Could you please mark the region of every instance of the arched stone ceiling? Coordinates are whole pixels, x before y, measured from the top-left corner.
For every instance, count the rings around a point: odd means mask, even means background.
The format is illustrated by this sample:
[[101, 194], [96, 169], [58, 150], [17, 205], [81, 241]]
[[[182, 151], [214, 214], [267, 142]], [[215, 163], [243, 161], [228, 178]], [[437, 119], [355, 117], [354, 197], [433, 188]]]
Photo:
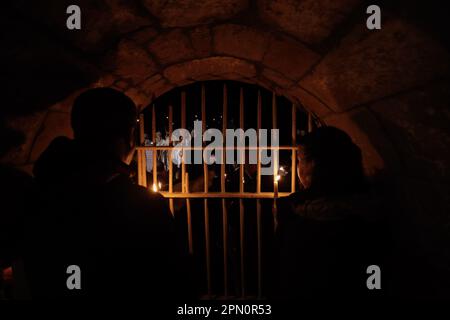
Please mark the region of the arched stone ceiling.
[[[1, 162], [30, 172], [34, 162], [51, 140], [59, 135], [71, 136], [69, 122], [72, 100], [83, 90], [90, 87], [111, 86], [127, 93], [141, 109], [155, 98], [177, 86], [197, 81], [217, 79], [228, 79], [258, 84], [285, 96], [312, 112], [325, 123], [344, 129], [361, 148], [367, 172], [372, 176], [384, 176], [388, 190], [394, 189], [397, 201], [402, 207], [395, 218], [402, 221], [398, 230], [404, 246], [418, 248], [420, 255], [442, 267], [448, 265], [450, 194], [448, 186], [450, 174], [449, 131], [450, 106], [448, 37], [443, 36], [447, 18], [445, 12], [425, 1], [382, 1], [382, 30], [370, 31], [365, 26], [367, 1], [357, 0], [107, 0], [57, 0], [37, 1], [15, 0], [5, 2], [0, 14], [0, 22], [2, 30], [2, 78], [4, 97], [0, 110]], [[67, 6], [76, 3], [82, 8], [82, 30], [67, 31], [65, 24]]]
[[[32, 164], [49, 141], [58, 134], [70, 134], [68, 118], [73, 97], [84, 88], [95, 86], [112, 86], [124, 91], [133, 98], [140, 107], [146, 106], [154, 98], [175, 87], [197, 81], [216, 79], [227, 79], [254, 83], [275, 91], [302, 105], [326, 123], [345, 128], [362, 148], [368, 172], [373, 174], [381, 170], [412, 170], [406, 174], [421, 175], [412, 168], [436, 166], [442, 168], [425, 170], [440, 175], [449, 173], [446, 161], [436, 162], [426, 153], [414, 164], [405, 166], [403, 162], [411, 160], [388, 128], [396, 114], [401, 115], [401, 111], [391, 102], [406, 99], [420, 89], [425, 96], [435, 91], [433, 83], [449, 75], [448, 53], [436, 40], [404, 19], [389, 15], [384, 19], [382, 32], [365, 29], [365, 15], [355, 15], [355, 11], [362, 8], [362, 1], [303, 0], [249, 1], [240, 0], [218, 1], [126, 1], [113, 0], [79, 1], [83, 11], [84, 27], [80, 32], [68, 33], [64, 26], [66, 16], [62, 14], [70, 1], [53, 1], [47, 6], [17, 1], [12, 6], [17, 18], [45, 27], [43, 32], [18, 28], [33, 39], [40, 39], [40, 45], [21, 43], [18, 50], [22, 65], [33, 63], [37, 51], [50, 65], [53, 61], [52, 53], [57, 51], [58, 64], [78, 80], [66, 85], [66, 98], [56, 97], [45, 106], [45, 99], [33, 114], [25, 117], [12, 116], [8, 124], [10, 128], [24, 132], [24, 142], [3, 157], [3, 161], [20, 165]], [[424, 136], [438, 140], [445, 136], [443, 129], [415, 130], [415, 123], [402, 123], [402, 128], [414, 136], [414, 143], [422, 141]], [[53, 96], [46, 87], [34, 79], [26, 87], [36, 85], [36, 95]], [[77, 73], [87, 73], [85, 84], [79, 82]], [[431, 107], [438, 115], [443, 107]], [[408, 105], [408, 110], [414, 113], [417, 107]], [[394, 110], [386, 111], [386, 105], [391, 105]], [[16, 39], [10, 37], [11, 47]], [[36, 73], [44, 70], [36, 66]], [[34, 53], [27, 56], [24, 51]]]

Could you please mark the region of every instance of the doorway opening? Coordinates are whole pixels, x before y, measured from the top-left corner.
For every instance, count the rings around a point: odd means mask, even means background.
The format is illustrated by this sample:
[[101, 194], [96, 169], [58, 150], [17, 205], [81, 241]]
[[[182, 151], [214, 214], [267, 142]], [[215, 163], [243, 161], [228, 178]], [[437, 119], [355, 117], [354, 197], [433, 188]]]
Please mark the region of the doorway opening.
[[[137, 183], [149, 189], [149, 192], [159, 192], [168, 199], [171, 211], [186, 242], [186, 249], [194, 257], [200, 289], [206, 298], [263, 298], [269, 281], [269, 254], [276, 224], [276, 202], [279, 197], [287, 196], [299, 188], [296, 176], [296, 144], [303, 135], [320, 123], [300, 105], [294, 104], [287, 99], [256, 85], [231, 81], [207, 81], [176, 88], [153, 101], [139, 116], [139, 140], [136, 157], [138, 170]], [[277, 129], [279, 146], [233, 146], [236, 161], [225, 161], [226, 145], [219, 146], [213, 156], [221, 158], [223, 163], [209, 164], [205, 163], [187, 164], [187, 152], [204, 151], [207, 146], [203, 141], [199, 147], [183, 144], [184, 136], [177, 140], [173, 134], [177, 128], [186, 129], [194, 139], [195, 121], [201, 121], [201, 134], [212, 128], [220, 130], [225, 138], [226, 129], [255, 129], [256, 133], [263, 129]], [[271, 175], [261, 175], [262, 170], [266, 165], [261, 161], [263, 151], [271, 155]], [[248, 163], [252, 150], [256, 152], [256, 163]], [[241, 133], [241, 141], [246, 140]]]

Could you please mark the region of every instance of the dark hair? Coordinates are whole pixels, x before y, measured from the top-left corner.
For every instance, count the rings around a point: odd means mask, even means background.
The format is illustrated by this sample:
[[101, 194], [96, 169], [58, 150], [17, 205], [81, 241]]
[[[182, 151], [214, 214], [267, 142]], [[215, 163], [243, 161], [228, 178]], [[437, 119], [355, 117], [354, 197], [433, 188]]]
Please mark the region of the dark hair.
[[316, 129], [302, 138], [300, 144], [305, 159], [314, 161], [315, 166], [312, 173], [310, 191], [315, 194], [326, 195], [363, 191], [367, 188], [367, 184], [362, 163], [362, 158], [361, 149], [355, 144], [347, 133], [335, 127], [324, 126]]
[[73, 106], [71, 116], [71, 125], [74, 133], [75, 139], [87, 143], [107, 143], [115, 140], [119, 138], [124, 138], [128, 139], [132, 127], [136, 125], [137, 114], [136, 113], [136, 107], [133, 101], [123, 93], [111, 88], [94, 88], [81, 93], [75, 100]]

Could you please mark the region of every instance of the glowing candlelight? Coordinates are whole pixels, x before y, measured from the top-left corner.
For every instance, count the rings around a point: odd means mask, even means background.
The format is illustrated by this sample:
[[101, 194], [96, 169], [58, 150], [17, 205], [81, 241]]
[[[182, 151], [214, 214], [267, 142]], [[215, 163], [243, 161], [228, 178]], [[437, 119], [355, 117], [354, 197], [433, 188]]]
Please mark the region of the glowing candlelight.
[[281, 178], [280, 175], [276, 175], [274, 178], [274, 198], [278, 198], [278, 182]]

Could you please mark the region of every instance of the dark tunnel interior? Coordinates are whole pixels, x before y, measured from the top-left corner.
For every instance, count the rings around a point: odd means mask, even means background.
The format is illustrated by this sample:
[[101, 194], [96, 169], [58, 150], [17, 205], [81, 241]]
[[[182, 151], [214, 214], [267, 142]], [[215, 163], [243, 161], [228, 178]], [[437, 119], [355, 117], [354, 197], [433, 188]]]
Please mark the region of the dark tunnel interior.
[[[197, 114], [201, 117], [201, 87], [206, 84], [207, 127], [222, 129], [223, 85], [228, 87], [229, 128], [239, 128], [239, 88], [245, 89], [245, 127], [256, 127], [258, 89], [262, 94], [263, 128], [272, 128], [272, 92], [276, 96], [278, 125], [281, 133], [280, 145], [291, 145], [292, 106], [296, 107], [297, 143], [313, 129], [335, 127], [344, 131], [361, 151], [364, 172], [380, 206], [371, 206], [385, 225], [374, 231], [373, 241], [386, 240], [387, 297], [426, 298], [450, 298], [450, 292], [450, 136], [449, 127], [450, 82], [449, 36], [444, 1], [428, 1], [302, 0], [135, 0], [131, 1], [115, 0], [56, 0], [34, 1], [19, 0], [3, 2], [0, 17], [2, 99], [0, 109], [0, 165], [1, 171], [0, 247], [2, 276], [0, 300], [28, 298], [26, 293], [17, 293], [23, 285], [20, 279], [20, 257], [18, 245], [26, 236], [22, 223], [24, 213], [33, 216], [39, 210], [32, 204], [36, 164], [53, 140], [61, 136], [74, 138], [71, 122], [71, 110], [77, 97], [88, 89], [109, 87], [128, 95], [145, 121], [145, 133], [152, 137], [152, 107], [156, 108], [157, 132], [168, 135], [169, 104], [174, 110], [173, 130], [181, 127], [181, 92], [187, 92], [187, 124], [190, 131]], [[222, 222], [222, 203], [220, 199], [209, 200], [212, 230], [212, 247], [220, 251], [212, 260], [216, 297], [223, 295], [221, 260]], [[257, 297], [257, 243], [249, 241], [246, 248], [249, 262], [247, 272], [251, 298]], [[230, 214], [230, 237], [239, 252], [239, 204], [239, 199], [228, 199]], [[193, 278], [202, 278], [198, 290], [203, 298], [207, 289], [204, 244], [198, 255]], [[373, 3], [381, 8], [381, 30], [370, 30], [366, 27], [367, 7]], [[81, 30], [68, 30], [66, 8], [74, 3], [81, 8]], [[191, 199], [195, 230], [204, 229], [203, 199]], [[229, 286], [239, 287], [239, 260], [230, 253]], [[188, 250], [185, 208], [176, 215], [184, 248]], [[262, 199], [267, 218], [262, 231], [272, 234], [272, 199]], [[288, 173], [280, 183], [280, 192], [290, 193], [292, 176]], [[204, 177], [203, 165], [189, 170], [193, 181]], [[263, 292], [270, 292], [271, 274], [262, 274]], [[292, 158], [290, 149], [281, 159], [281, 165], [290, 168]], [[138, 159], [136, 155], [131, 165], [137, 185]], [[256, 206], [248, 206], [247, 216], [256, 221]], [[196, 234], [194, 229], [194, 242], [200, 243], [205, 237], [204, 231]], [[168, 192], [168, 168], [163, 178], [165, 182], [160, 191]], [[263, 250], [265, 271], [269, 270], [269, 253]], [[302, 184], [298, 180], [293, 182], [295, 191], [302, 192]], [[250, 224], [248, 233], [257, 236], [256, 224]], [[209, 191], [220, 192], [220, 177], [215, 184]], [[151, 187], [153, 173], [147, 171], [146, 183]], [[271, 179], [268, 187], [264, 192], [275, 192]], [[275, 240], [267, 236], [263, 243], [268, 246]], [[241, 292], [230, 289], [229, 296], [239, 296]], [[64, 171], [72, 165], [70, 161], [61, 165]], [[136, 131], [136, 143], [145, 146]], [[231, 178], [231, 170], [228, 166], [224, 172]], [[178, 177], [174, 185], [183, 183], [178, 172]], [[220, 176], [221, 170], [218, 164], [214, 171]], [[285, 208], [280, 199], [278, 211]]]

